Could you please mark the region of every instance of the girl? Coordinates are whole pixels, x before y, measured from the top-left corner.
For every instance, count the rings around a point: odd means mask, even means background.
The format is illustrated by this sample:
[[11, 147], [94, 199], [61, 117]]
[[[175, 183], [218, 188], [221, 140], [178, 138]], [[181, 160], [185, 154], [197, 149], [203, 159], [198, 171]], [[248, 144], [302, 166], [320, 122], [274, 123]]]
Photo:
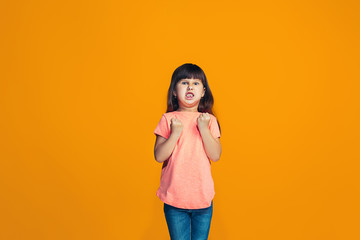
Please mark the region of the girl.
[[157, 191], [157, 195], [164, 204], [164, 212], [171, 240], [203, 240], [208, 238], [213, 209], [214, 185], [211, 173], [211, 161], [215, 162], [219, 160], [221, 154], [220, 133], [220, 127], [215, 116], [213, 115], [212, 110], [214, 100], [205, 75], [202, 69], [194, 64], [187, 63], [177, 68], [173, 73], [167, 97], [167, 111], [162, 116], [154, 132], [156, 136], [154, 151], [155, 161], [162, 163], [160, 186]]

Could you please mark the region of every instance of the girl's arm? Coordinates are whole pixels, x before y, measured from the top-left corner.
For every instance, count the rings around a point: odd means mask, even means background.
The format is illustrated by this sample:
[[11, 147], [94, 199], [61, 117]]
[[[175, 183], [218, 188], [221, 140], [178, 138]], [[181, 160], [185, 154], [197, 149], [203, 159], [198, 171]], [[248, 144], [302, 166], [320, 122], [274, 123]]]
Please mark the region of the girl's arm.
[[183, 126], [181, 121], [175, 117], [171, 119], [170, 127], [171, 131], [170, 135], [167, 139], [159, 135], [157, 135], [155, 144], [154, 151], [155, 160], [160, 163], [161, 163], [168, 159], [172, 153], [181, 134]]
[[156, 140], [154, 148], [154, 152], [155, 160], [160, 163], [161, 163], [168, 159], [172, 153], [178, 140], [180, 136], [180, 134], [178, 133], [172, 132], [169, 137], [168, 139], [158, 135], [156, 135]]
[[205, 149], [207, 155], [211, 160], [215, 162], [219, 160], [222, 151], [221, 144], [219, 138], [214, 138], [211, 133], [209, 128], [207, 127], [202, 127], [204, 128], [199, 128], [200, 134], [201, 134]]
[[222, 149], [221, 148], [221, 144], [219, 138], [214, 138], [211, 133], [209, 126], [210, 121], [210, 117], [209, 113], [204, 113], [200, 114], [197, 120], [198, 120], [198, 128], [202, 138], [207, 156], [213, 161], [215, 162], [219, 160], [220, 158], [221, 153]]

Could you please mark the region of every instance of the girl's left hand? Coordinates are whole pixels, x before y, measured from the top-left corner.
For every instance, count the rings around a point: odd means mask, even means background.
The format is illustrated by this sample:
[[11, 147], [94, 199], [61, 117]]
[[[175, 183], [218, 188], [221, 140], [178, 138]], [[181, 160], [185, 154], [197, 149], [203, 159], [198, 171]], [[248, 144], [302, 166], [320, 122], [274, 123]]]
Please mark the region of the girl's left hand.
[[203, 128], [209, 128], [210, 118], [210, 117], [209, 113], [201, 113], [198, 118], [197, 120], [198, 124], [198, 126], [199, 130]]

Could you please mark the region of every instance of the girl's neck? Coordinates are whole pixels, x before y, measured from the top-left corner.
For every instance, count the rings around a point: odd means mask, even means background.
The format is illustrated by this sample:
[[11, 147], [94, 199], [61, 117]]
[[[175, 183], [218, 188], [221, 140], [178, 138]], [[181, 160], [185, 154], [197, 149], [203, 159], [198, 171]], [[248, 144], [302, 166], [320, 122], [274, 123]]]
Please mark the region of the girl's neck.
[[197, 107], [195, 108], [179, 108], [175, 111], [180, 112], [198, 112]]

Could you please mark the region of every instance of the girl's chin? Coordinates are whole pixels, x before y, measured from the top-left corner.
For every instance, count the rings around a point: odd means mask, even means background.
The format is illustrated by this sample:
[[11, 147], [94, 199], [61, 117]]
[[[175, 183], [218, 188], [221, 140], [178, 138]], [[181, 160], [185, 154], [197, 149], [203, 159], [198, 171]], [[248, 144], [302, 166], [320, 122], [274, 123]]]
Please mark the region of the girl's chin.
[[192, 98], [194, 99], [184, 99], [183, 102], [186, 103], [192, 103], [190, 104], [195, 103], [199, 102], [199, 100]]
[[196, 102], [201, 100], [199, 99], [198, 99], [194, 97], [192, 98], [186, 98], [182, 99], [182, 101], [191, 102]]
[[199, 101], [186, 101], [184, 102], [183, 102], [179, 105], [189, 108], [190, 107], [194, 107], [198, 105], [199, 105]]

